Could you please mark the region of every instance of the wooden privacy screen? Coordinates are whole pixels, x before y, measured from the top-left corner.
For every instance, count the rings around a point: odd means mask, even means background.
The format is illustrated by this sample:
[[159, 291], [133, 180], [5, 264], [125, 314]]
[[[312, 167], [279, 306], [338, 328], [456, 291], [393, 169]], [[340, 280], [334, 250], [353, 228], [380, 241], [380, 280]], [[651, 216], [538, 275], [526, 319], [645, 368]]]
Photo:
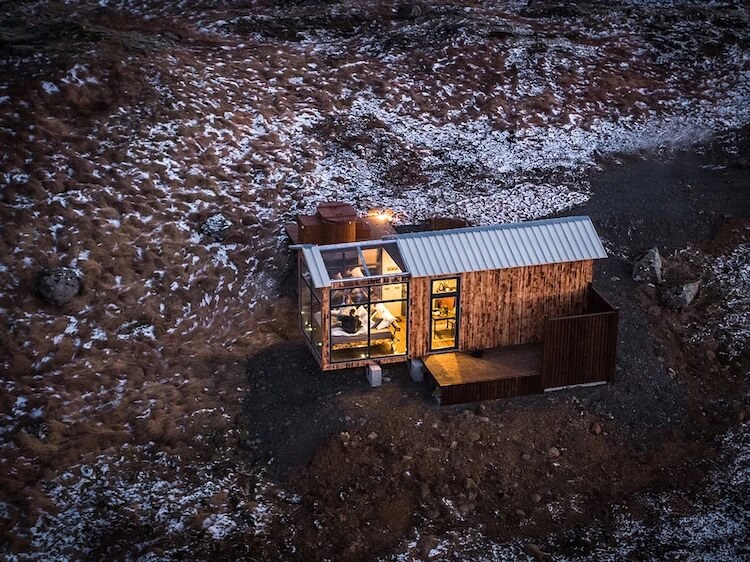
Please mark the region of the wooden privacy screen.
[[610, 382], [614, 379], [618, 329], [619, 311], [613, 307], [591, 287], [589, 293], [591, 313], [546, 320], [543, 341], [542, 388], [546, 389], [606, 381]]

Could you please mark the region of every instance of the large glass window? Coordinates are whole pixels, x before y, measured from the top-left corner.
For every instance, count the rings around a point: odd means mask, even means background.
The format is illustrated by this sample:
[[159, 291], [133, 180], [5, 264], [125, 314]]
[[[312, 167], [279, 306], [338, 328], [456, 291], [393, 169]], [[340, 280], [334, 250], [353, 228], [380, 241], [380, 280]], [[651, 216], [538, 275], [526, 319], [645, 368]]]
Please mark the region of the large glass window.
[[459, 300], [459, 278], [452, 278], [432, 281], [430, 324], [430, 350], [435, 351], [453, 349], [457, 347], [458, 340]]
[[320, 251], [323, 262], [330, 279], [334, 281], [346, 279], [366, 278], [375, 276], [396, 275], [403, 273], [405, 269], [397, 245], [393, 242], [383, 242], [376, 245], [346, 245], [327, 249], [323, 246]]
[[312, 323], [311, 338], [311, 342], [318, 355], [322, 355], [322, 337], [323, 333], [322, 322], [322, 309], [318, 294], [316, 294], [316, 291], [312, 291], [311, 306]]
[[[331, 329], [330, 354], [332, 362], [343, 362], [402, 355], [407, 354], [408, 283], [399, 283], [364, 287], [331, 290], [332, 302], [330, 322]], [[333, 305], [334, 292], [338, 301]]]
[[299, 319], [301, 331], [319, 355], [321, 354], [322, 342], [322, 312], [320, 300], [320, 290], [312, 289], [310, 275], [306, 265], [303, 260], [300, 265], [299, 288]]

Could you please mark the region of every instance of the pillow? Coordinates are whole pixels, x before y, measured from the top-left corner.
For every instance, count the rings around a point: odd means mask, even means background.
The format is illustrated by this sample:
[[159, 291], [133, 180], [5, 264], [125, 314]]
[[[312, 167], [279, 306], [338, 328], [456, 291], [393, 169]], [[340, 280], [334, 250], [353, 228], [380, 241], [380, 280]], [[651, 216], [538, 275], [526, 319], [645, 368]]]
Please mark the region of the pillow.
[[398, 320], [388, 309], [384, 304], [378, 303], [376, 306], [376, 310], [381, 314], [382, 320], [376, 329], [380, 330], [388, 327], [392, 324]]
[[381, 314], [376, 310], [371, 314], [370, 319], [371, 323], [371, 327], [374, 327], [378, 325], [383, 319]]
[[361, 267], [356, 267], [352, 269], [351, 269], [349, 273], [350, 273], [350, 277], [354, 278], [358, 278], [365, 277]]
[[357, 315], [362, 323], [362, 326], [367, 326], [368, 319], [369, 315], [366, 308], [363, 306], [359, 306], [356, 310], [355, 314]]

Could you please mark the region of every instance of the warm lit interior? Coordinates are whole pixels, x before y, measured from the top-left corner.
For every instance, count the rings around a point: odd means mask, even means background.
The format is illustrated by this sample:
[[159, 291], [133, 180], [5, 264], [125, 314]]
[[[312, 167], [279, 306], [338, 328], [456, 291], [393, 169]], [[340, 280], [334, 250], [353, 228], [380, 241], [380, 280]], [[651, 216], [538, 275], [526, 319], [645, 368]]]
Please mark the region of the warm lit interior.
[[329, 249], [321, 249], [321, 253], [329, 278], [333, 281], [387, 275], [397, 275], [403, 273], [405, 269], [396, 244], [387, 242], [377, 245], [364, 245], [355, 244]]
[[458, 278], [432, 281], [432, 288], [430, 334], [430, 350], [437, 350], [452, 349], [457, 347], [458, 323]]
[[344, 362], [391, 356], [406, 355], [407, 349], [408, 287], [406, 283], [380, 285], [331, 290], [331, 313], [330, 356], [332, 362]]

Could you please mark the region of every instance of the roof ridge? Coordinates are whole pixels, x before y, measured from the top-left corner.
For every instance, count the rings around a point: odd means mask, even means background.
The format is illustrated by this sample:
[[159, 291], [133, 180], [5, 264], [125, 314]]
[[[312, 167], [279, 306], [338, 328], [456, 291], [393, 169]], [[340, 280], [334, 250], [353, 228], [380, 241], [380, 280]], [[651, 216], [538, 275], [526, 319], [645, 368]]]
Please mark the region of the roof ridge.
[[407, 233], [389, 235], [385, 240], [395, 240], [411, 238], [452, 235], [467, 232], [484, 232], [510, 229], [511, 230], [529, 228], [537, 225], [554, 224], [560, 224], [587, 220], [591, 222], [590, 216], [586, 215], [574, 215], [561, 217], [509, 223], [490, 225], [473, 226], [439, 230]]

